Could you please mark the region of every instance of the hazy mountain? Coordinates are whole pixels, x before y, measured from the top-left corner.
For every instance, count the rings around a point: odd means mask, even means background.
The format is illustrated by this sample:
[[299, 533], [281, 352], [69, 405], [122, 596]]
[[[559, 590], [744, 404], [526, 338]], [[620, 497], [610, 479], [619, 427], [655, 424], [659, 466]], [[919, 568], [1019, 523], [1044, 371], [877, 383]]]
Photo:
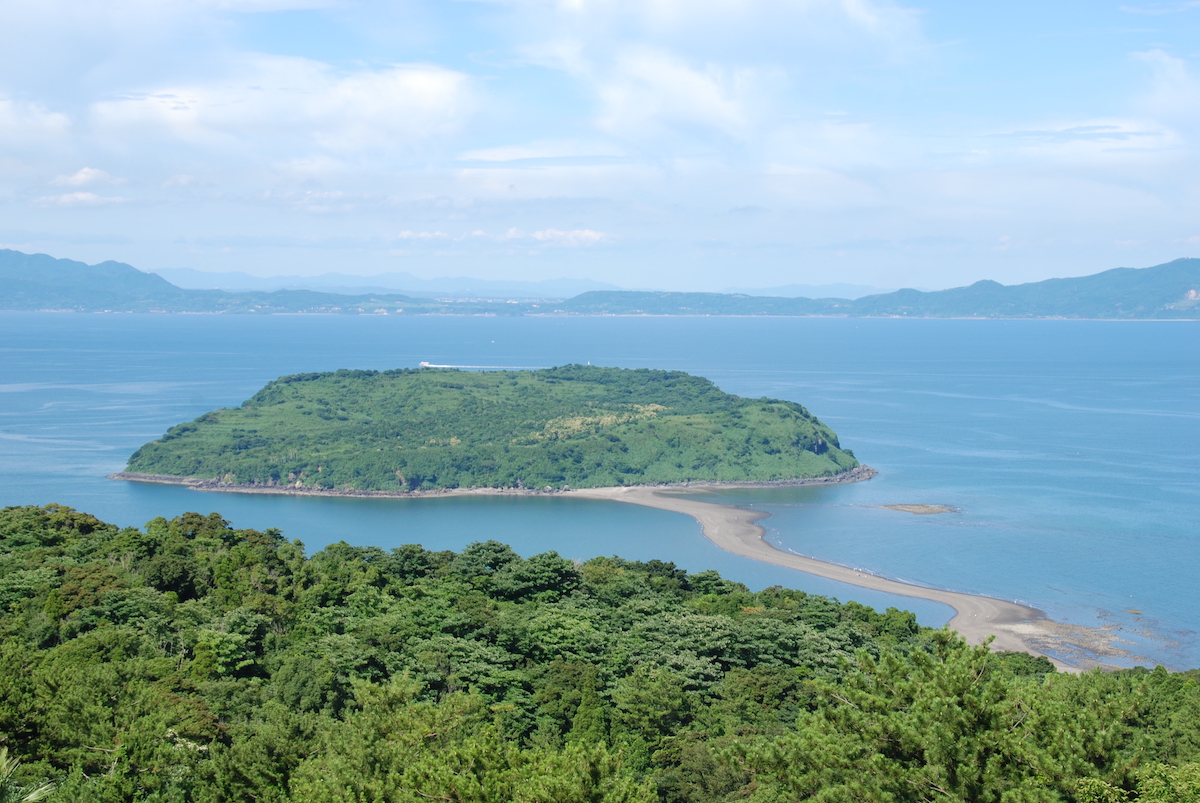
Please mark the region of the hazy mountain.
[[[1145, 269], [1120, 268], [1088, 276], [1008, 286], [985, 280], [966, 287], [930, 292], [908, 289], [854, 299], [753, 296], [741, 294], [592, 290], [563, 301], [520, 301], [482, 294], [485, 300], [450, 302], [393, 293], [342, 294], [303, 289], [234, 291], [180, 288], [158, 275], [145, 273], [123, 263], [109, 261], [97, 265], [0, 249], [0, 308], [11, 310], [140, 311], [185, 312], [289, 312], [421, 314], [730, 315], [1009, 318], [1101, 318], [1105, 319], [1200, 318], [1200, 259], [1182, 259]], [[475, 293], [462, 293], [461, 297], [480, 298]], [[509, 285], [545, 285], [513, 282]]]
[[538, 281], [514, 281], [456, 277], [425, 279], [407, 273], [397, 272], [363, 276], [339, 273], [326, 273], [315, 276], [301, 276], [293, 275], [262, 277], [243, 272], [211, 272], [181, 268], [177, 269], [161, 269], [155, 272], [178, 287], [192, 289], [219, 289], [229, 291], [255, 291], [304, 290], [353, 295], [372, 293], [400, 293], [416, 297], [490, 298], [567, 298], [592, 290], [619, 290], [616, 285], [585, 279], [562, 278]]
[[488, 305], [457, 304], [452, 306], [395, 294], [368, 294], [351, 296], [302, 290], [233, 293], [220, 290], [186, 289], [175, 286], [160, 276], [140, 271], [128, 264], [110, 261], [95, 265], [38, 254], [31, 255], [11, 250], [0, 250], [0, 310], [48, 310], [134, 312], [225, 312], [248, 313], [301, 312], [356, 314], [379, 312], [417, 314], [434, 312], [519, 314], [522, 306], [499, 303]]
[[3, 289], [1, 306], [6, 309], [79, 309], [82, 302], [89, 309], [125, 309], [147, 303], [175, 306], [187, 303], [187, 293], [159, 276], [142, 272], [124, 263], [109, 261], [95, 265], [38, 254], [30, 254], [6, 249], [0, 251], [0, 285]]
[[907, 290], [859, 299], [853, 303], [853, 314], [940, 317], [1051, 317], [1116, 319], [1129, 318], [1200, 318], [1200, 259], [1185, 258], [1149, 268], [1118, 268], [1083, 277], [1050, 279], [1038, 282], [1007, 286], [986, 279], [968, 286], [933, 292]]
[[1145, 318], [1200, 318], [1200, 259], [1183, 259], [1144, 269], [1120, 268], [1084, 277], [1055, 279], [1009, 287], [987, 279], [966, 287], [927, 292], [910, 289], [853, 299], [778, 298], [709, 293], [587, 292], [558, 305], [564, 312], [577, 314], [738, 315], [829, 315], [907, 317], [1024, 318], [1048, 317], [1122, 319]]
[[728, 287], [723, 292], [727, 294], [738, 294], [742, 295], [796, 298], [800, 297], [814, 299], [828, 298], [853, 299], [892, 292], [893, 288], [880, 288], [863, 285], [840, 283], [818, 285], [800, 284], [789, 284], [780, 286], [760, 288], [742, 287]]

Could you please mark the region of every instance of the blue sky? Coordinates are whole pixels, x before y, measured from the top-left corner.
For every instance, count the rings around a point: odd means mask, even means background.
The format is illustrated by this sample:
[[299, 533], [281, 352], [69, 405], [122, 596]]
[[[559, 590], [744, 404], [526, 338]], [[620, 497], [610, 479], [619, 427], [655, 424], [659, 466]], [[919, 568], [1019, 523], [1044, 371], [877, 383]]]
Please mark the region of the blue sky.
[[180, 267], [264, 275], [406, 271], [427, 277], [459, 275], [517, 279], [588, 277], [626, 286], [691, 289], [847, 282], [886, 287], [947, 287], [989, 277], [1007, 283], [1154, 264], [1200, 252], [1200, 80], [1200, 2], [930, 2], [914, 5], [870, 0], [112, 0], [0, 0], [0, 246], [87, 260], [121, 259], [146, 270]]

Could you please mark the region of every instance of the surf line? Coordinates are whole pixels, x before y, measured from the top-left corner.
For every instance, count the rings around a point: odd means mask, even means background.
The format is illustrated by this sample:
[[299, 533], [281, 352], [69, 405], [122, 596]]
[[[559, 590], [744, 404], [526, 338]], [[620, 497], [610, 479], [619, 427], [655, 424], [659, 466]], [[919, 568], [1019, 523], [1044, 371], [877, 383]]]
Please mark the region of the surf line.
[[[1115, 664], [1105, 663], [1100, 657], [1130, 659], [1134, 657], [1111, 642], [1118, 639], [1106, 630], [1054, 622], [1041, 611], [1030, 606], [999, 599], [926, 587], [880, 577], [860, 570], [779, 550], [764, 539], [765, 529], [756, 522], [771, 514], [687, 497], [661, 489], [643, 486], [579, 489], [566, 492], [570, 496], [623, 502], [686, 514], [699, 522], [703, 533], [713, 544], [731, 553], [872, 590], [942, 603], [955, 611], [948, 625], [973, 646], [995, 637], [990, 649], [1023, 652], [1047, 657], [1061, 671], [1076, 672], [1095, 667], [1116, 668]], [[707, 487], [698, 483], [685, 492], [690, 494], [729, 489], [727, 485]], [[1067, 663], [1051, 653], [1070, 654], [1076, 663]]]

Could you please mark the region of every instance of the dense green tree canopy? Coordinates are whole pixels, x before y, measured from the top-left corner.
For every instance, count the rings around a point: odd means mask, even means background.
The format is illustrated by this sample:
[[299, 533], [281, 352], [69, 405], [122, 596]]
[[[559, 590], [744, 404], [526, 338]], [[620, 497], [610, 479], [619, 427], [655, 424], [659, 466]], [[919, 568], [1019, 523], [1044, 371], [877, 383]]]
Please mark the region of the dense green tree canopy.
[[169, 430], [163, 437], [142, 447], [129, 459], [129, 472], [210, 479], [239, 484], [387, 491], [480, 487], [597, 487], [693, 481], [768, 481], [831, 476], [859, 466], [851, 453], [840, 449], [836, 435], [798, 403], [769, 399], [746, 399], [724, 393], [710, 381], [679, 372], [607, 368], [576, 365], [544, 370], [471, 372], [451, 370], [342, 371], [284, 377], [267, 385], [239, 408], [217, 410]]
[[869, 608], [777, 587], [755, 593], [710, 571], [690, 574], [660, 560], [640, 563], [607, 556], [576, 565], [550, 552], [524, 559], [499, 542], [474, 543], [459, 553], [333, 545], [310, 557], [276, 531], [235, 530], [217, 514], [154, 519], [143, 530], [115, 527], [68, 508], [53, 505], [0, 510], [0, 728], [1, 800], [18, 799], [52, 781], [52, 800], [188, 802], [249, 801], [605, 801], [955, 803], [1194, 803], [1200, 795], [1200, 691], [1196, 672], [1134, 671], [1059, 676], [1048, 661], [967, 647], [950, 633], [920, 628], [910, 613]]

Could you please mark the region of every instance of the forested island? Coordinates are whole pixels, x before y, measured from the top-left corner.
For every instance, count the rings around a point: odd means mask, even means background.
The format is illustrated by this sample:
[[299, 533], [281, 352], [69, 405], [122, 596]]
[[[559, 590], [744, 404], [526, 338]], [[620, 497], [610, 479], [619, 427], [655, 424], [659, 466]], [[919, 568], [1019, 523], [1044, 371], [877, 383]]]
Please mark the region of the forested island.
[[172, 429], [131, 456], [124, 478], [191, 479], [232, 486], [337, 492], [419, 492], [442, 489], [496, 488], [533, 489], [589, 488], [691, 482], [772, 482], [835, 477], [860, 466], [851, 451], [841, 449], [836, 434], [797, 403], [773, 399], [748, 399], [728, 394], [706, 379], [681, 372], [571, 365], [535, 371], [467, 371], [433, 368], [374, 371], [345, 370], [287, 376], [271, 382], [239, 407], [214, 411]]
[[142, 529], [120, 528], [64, 506], [0, 509], [0, 751], [0, 799], [13, 800], [42, 787], [51, 801], [184, 803], [322, 801], [602, 802], [957, 801], [964, 803], [1185, 803], [1200, 799], [1200, 673], [1139, 670], [1060, 676], [1045, 659], [967, 647], [950, 633], [919, 627], [913, 616], [776, 587], [755, 593], [710, 571], [689, 574], [668, 563], [599, 557], [577, 564], [551, 552], [524, 558], [496, 541], [477, 541], [458, 553], [408, 545], [389, 550], [336, 543], [311, 556], [276, 530], [233, 529], [219, 514], [156, 518]]

